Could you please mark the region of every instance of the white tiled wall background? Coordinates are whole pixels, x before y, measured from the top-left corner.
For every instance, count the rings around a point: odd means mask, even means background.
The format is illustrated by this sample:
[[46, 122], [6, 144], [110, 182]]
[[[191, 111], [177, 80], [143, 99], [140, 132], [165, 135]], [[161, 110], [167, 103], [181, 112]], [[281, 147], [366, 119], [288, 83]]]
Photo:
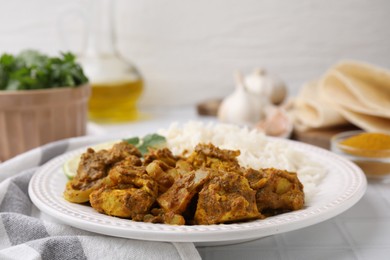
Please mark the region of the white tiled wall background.
[[[142, 101], [145, 106], [158, 104], [166, 106], [194, 104], [205, 99], [224, 96], [233, 90], [232, 72], [237, 69], [248, 72], [255, 67], [261, 66], [278, 75], [287, 83], [291, 94], [296, 94], [304, 82], [318, 78], [328, 68], [341, 59], [355, 59], [372, 63], [390, 69], [390, 15], [390, 1], [386, 0], [297, 0], [293, 1], [273, 0], [203, 0], [191, 1], [169, 0], [116, 0], [116, 26], [119, 37], [119, 50], [125, 58], [134, 62], [142, 72], [147, 82], [147, 88]], [[94, 0], [0, 0], [0, 52], [17, 52], [24, 48], [36, 48], [51, 53], [56, 53], [67, 48], [58, 31], [60, 21], [65, 21], [64, 29], [70, 42], [70, 50], [80, 50], [83, 28], [79, 13], [83, 12], [88, 13], [88, 7]]]

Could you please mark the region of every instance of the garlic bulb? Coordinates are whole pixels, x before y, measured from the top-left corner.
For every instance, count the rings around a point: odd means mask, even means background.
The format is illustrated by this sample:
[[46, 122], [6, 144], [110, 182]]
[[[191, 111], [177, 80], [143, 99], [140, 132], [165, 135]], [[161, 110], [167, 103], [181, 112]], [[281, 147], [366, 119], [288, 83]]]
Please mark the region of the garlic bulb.
[[242, 125], [246, 125], [251, 126], [263, 119], [265, 116], [264, 109], [267, 104], [267, 99], [262, 100], [252, 94], [248, 92], [244, 84], [242, 76], [240, 73], [236, 73], [236, 87], [235, 91], [224, 99], [219, 107], [217, 115], [219, 120], [226, 123], [232, 123]]
[[277, 105], [282, 103], [285, 99], [287, 94], [287, 90], [285, 84], [281, 80], [274, 76], [269, 74], [263, 69], [255, 69], [253, 73], [250, 74], [245, 77], [245, 84], [249, 92], [257, 95], [262, 97], [266, 97], [271, 103]]

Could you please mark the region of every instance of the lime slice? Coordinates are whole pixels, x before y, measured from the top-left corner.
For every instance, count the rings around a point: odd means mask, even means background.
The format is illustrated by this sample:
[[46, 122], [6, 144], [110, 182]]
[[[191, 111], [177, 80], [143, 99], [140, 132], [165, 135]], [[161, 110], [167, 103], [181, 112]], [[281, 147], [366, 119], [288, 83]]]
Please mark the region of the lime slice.
[[[79, 163], [80, 163], [80, 159], [81, 155], [82, 154], [75, 156], [70, 159], [64, 163], [63, 168], [63, 170], [68, 179], [71, 179], [76, 175]], [[113, 142], [109, 142], [96, 145], [91, 147], [93, 149], [96, 151], [99, 151], [105, 149], [110, 149], [116, 143], [120, 141], [111, 141]]]
[[80, 161], [80, 156], [76, 156], [72, 158], [64, 163], [63, 168], [63, 170], [65, 174], [68, 179], [74, 179], [72, 178], [76, 175], [78, 166]]

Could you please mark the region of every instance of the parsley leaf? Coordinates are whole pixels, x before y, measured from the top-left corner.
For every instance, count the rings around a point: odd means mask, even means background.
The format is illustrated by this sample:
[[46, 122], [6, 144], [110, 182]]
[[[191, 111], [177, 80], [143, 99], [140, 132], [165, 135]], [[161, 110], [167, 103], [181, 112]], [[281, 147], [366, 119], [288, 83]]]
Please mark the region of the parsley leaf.
[[166, 146], [166, 137], [162, 136], [155, 133], [153, 134], [149, 134], [145, 136], [141, 139], [138, 137], [134, 137], [127, 139], [123, 140], [137, 147], [143, 156], [144, 155], [148, 152], [149, 148], [153, 148], [157, 149]]
[[144, 137], [143, 140], [142, 144], [138, 146], [139, 151], [143, 154], [145, 154], [147, 153], [149, 148], [153, 148], [157, 149], [162, 147], [166, 145], [166, 138], [163, 136], [156, 134], [149, 134]]
[[123, 140], [126, 141], [126, 142], [135, 146], [137, 146], [140, 142], [140, 141], [139, 137], [131, 137], [133, 138], [125, 139]]

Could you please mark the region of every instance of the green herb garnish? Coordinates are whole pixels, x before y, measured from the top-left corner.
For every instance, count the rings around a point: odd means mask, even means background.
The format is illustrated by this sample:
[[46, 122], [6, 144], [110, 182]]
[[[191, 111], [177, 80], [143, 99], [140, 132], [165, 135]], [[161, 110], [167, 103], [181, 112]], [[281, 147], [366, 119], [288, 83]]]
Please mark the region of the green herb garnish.
[[141, 139], [137, 137], [133, 137], [128, 139], [123, 140], [137, 147], [142, 154], [143, 155], [147, 153], [149, 148], [151, 148], [158, 149], [163, 147], [166, 146], [166, 138], [163, 136], [153, 133], [155, 134], [149, 134], [145, 136]]
[[136, 146], [140, 143], [140, 138], [138, 137], [132, 137], [134, 138], [124, 139], [124, 141], [128, 142], [128, 143], [133, 145]]
[[61, 53], [61, 57], [50, 57], [34, 50], [26, 50], [17, 55], [3, 54], [0, 58], [0, 90], [24, 90], [43, 89], [63, 87], [74, 87], [82, 85], [88, 82], [88, 79], [85, 75], [81, 67], [76, 61], [76, 57], [71, 53]]

